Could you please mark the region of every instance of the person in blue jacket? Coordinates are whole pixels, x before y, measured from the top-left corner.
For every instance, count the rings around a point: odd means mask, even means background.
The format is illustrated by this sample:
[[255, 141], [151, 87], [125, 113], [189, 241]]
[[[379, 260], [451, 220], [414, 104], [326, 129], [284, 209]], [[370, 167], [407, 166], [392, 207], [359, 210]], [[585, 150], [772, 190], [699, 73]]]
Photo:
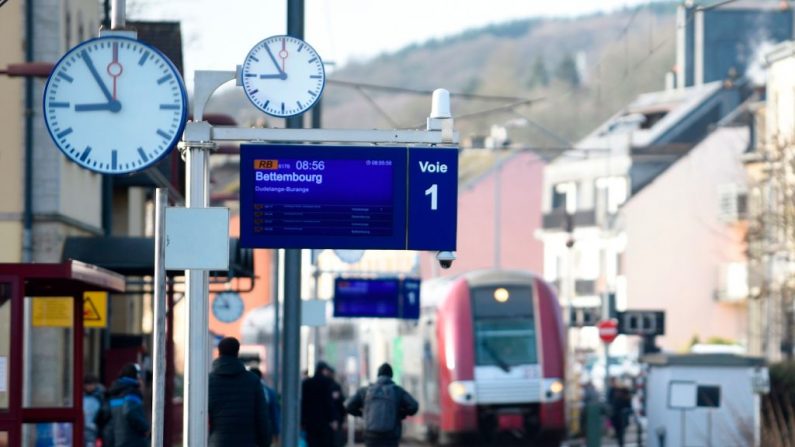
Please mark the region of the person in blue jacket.
[[143, 405], [143, 397], [141, 391], [141, 375], [139, 366], [134, 363], [129, 363], [122, 368], [117, 379], [112, 385], [108, 393], [109, 398], [108, 403], [110, 420], [105, 429], [105, 435], [103, 441], [103, 446], [114, 447], [148, 447], [151, 427], [146, 417]]
[[278, 395], [275, 390], [267, 385], [263, 379], [261, 370], [256, 367], [250, 367], [249, 371], [255, 375], [259, 379], [265, 398], [266, 404], [268, 408], [268, 417], [270, 422], [272, 435], [275, 443], [280, 433], [281, 415], [280, 400]]

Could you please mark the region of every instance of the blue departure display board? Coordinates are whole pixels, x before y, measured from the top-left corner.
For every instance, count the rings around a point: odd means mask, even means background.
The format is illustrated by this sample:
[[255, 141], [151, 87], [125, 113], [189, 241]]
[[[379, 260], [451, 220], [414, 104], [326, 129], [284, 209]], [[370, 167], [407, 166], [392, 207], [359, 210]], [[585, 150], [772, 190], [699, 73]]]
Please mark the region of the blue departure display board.
[[338, 278], [335, 280], [334, 311], [334, 317], [359, 317], [384, 318], [418, 319], [420, 312], [420, 279], [381, 278], [375, 279], [362, 279]]
[[457, 199], [457, 150], [433, 148], [243, 144], [241, 148], [240, 188], [241, 219], [240, 234], [242, 246], [252, 248], [302, 248], [455, 250]]

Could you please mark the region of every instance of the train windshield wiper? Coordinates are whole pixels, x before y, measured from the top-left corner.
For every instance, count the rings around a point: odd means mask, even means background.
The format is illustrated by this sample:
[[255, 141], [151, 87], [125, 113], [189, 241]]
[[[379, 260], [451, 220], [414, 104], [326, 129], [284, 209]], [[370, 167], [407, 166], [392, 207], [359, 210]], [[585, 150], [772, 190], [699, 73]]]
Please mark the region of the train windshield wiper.
[[502, 370], [507, 373], [510, 372], [511, 368], [510, 365], [501, 358], [492, 347], [485, 339], [481, 341], [482, 346], [484, 347], [486, 351], [493, 359]]

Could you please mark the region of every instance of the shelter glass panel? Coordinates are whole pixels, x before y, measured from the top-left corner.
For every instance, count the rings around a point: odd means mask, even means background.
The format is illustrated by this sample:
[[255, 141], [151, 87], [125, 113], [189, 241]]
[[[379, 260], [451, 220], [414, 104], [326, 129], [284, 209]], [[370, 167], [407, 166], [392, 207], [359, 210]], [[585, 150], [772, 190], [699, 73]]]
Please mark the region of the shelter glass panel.
[[[11, 326], [10, 322], [11, 314], [11, 283], [7, 282], [0, 282], [0, 411], [9, 409], [9, 386], [11, 366], [10, 363], [10, 352]], [[0, 447], [4, 445], [2, 442], [3, 437], [0, 437]]]
[[73, 362], [74, 358], [73, 345], [73, 297], [26, 297], [24, 305], [24, 330], [23, 407], [28, 408], [57, 407], [73, 407]]
[[22, 425], [22, 447], [52, 446], [53, 447], [73, 447], [73, 424], [60, 422], [40, 422], [38, 423], [27, 423]]

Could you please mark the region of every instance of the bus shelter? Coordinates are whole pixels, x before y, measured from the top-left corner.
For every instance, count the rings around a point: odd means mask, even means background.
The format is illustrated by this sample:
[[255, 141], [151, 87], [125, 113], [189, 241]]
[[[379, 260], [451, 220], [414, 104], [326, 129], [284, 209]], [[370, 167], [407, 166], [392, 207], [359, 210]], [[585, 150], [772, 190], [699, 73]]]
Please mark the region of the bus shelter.
[[0, 264], [0, 446], [84, 445], [82, 396], [83, 392], [83, 367], [84, 299], [86, 292], [124, 292], [125, 280], [122, 275], [88, 264], [72, 260], [55, 264]]

